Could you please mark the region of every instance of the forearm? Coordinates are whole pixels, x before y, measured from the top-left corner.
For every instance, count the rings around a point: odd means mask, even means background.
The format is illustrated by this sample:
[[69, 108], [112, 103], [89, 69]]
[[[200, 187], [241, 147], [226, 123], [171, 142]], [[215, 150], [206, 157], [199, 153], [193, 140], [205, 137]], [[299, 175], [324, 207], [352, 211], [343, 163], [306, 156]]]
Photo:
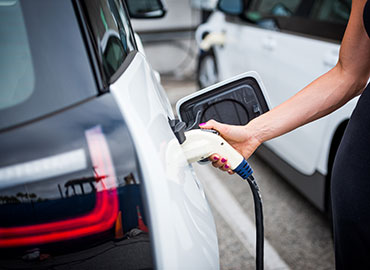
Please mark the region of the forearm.
[[[266, 113], [252, 120], [245, 126], [235, 126], [219, 123], [213, 120], [201, 125], [202, 128], [218, 130], [223, 137], [237, 150], [247, 159], [257, 148], [262, 143], [268, 140], [279, 136], [328, 114], [339, 108], [355, 96], [361, 94], [366, 85], [370, 75], [370, 40], [363, 25], [363, 9], [367, 0], [352, 0], [352, 5], [350, 18], [343, 39], [340, 51], [338, 63], [333, 69], [314, 81], [288, 100]], [[221, 157], [213, 160], [213, 165], [222, 169], [227, 170], [219, 160]]]
[[363, 81], [359, 81], [354, 77], [344, 71], [339, 63], [336, 67], [314, 81], [288, 100], [273, 109], [250, 122], [246, 127], [249, 135], [255, 138], [261, 143], [270, 139], [277, 137], [303, 125], [322, 117], [336, 110], [362, 91], [365, 85]]
[[263, 142], [286, 133], [294, 129], [328, 114], [332, 112], [343, 105], [355, 96], [362, 92], [366, 84], [370, 74], [370, 40], [364, 29], [362, 16], [363, 10], [366, 0], [352, 0], [352, 9], [350, 17], [340, 50], [339, 60], [337, 64], [333, 69], [314, 81], [294, 96], [272, 110], [257, 118], [250, 122], [246, 127], [248, 136], [255, 141]]

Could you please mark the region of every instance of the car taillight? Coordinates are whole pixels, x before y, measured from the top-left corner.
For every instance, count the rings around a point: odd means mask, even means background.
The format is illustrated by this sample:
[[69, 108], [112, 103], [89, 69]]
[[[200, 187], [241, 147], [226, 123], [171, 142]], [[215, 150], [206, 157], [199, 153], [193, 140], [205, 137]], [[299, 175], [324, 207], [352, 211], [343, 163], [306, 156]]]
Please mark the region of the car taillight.
[[116, 175], [114, 167], [107, 142], [100, 126], [97, 126], [85, 132], [96, 181], [96, 196], [95, 205], [92, 211], [81, 216], [52, 222], [30, 225], [5, 228], [0, 228], [0, 247], [14, 247], [47, 243], [68, 240], [87, 236], [103, 232], [109, 230], [114, 224], [117, 218], [119, 207], [118, 203]]

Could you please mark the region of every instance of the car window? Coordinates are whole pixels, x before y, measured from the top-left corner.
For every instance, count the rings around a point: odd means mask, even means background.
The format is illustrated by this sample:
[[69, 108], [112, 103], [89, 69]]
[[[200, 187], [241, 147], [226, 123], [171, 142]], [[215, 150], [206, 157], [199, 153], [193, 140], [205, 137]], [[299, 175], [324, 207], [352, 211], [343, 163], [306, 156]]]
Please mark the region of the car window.
[[351, 0], [253, 0], [245, 12], [245, 17], [251, 22], [261, 27], [273, 30], [279, 30], [293, 32], [318, 38], [323, 38], [340, 41], [342, 38], [350, 14]]
[[251, 16], [250, 15], [251, 12], [253, 17], [256, 14], [258, 14], [258, 18], [262, 17], [271, 16], [287, 16], [287, 17], [291, 16], [295, 13], [299, 6], [302, 1], [303, 0], [291, 0], [293, 1], [285, 0], [252, 0], [248, 6], [247, 12], [247, 16]]
[[298, 0], [253, 0], [249, 9], [249, 10], [257, 12], [264, 15], [279, 16], [288, 16], [307, 17], [314, 20], [333, 22], [337, 23], [346, 24], [349, 18], [350, 11], [351, 7], [351, 0], [304, 0], [306, 1]]
[[127, 1], [127, 5], [132, 13], [131, 14], [144, 14], [152, 12], [153, 14], [157, 11], [163, 8], [160, 2], [160, 1], [137, 0], [136, 0], [125, 0]]
[[283, 16], [290, 16], [295, 13], [298, 7], [301, 2], [301, 0], [265, 0], [261, 1], [256, 1], [255, 8], [256, 10], [262, 14], [268, 15]]
[[29, 121], [80, 102], [98, 94], [93, 75], [73, 7], [72, 2], [64, 0], [58, 1], [38, 0], [32, 1], [0, 0], [0, 130]]
[[106, 79], [109, 80], [118, 70], [122, 65], [128, 54], [132, 51], [136, 50], [136, 45], [129, 21], [126, 11], [121, 0], [85, 0], [84, 3], [96, 48]]
[[321, 21], [325, 21], [342, 24], [346, 24], [349, 18], [350, 13], [351, 9], [351, 0], [326, 0], [322, 1], [316, 1], [312, 14], [312, 19]]

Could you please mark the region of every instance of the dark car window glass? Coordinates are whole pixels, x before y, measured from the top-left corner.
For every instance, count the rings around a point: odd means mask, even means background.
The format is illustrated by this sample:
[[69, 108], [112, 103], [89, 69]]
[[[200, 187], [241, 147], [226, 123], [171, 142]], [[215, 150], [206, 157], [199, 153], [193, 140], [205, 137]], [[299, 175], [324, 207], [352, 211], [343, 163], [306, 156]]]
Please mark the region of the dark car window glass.
[[160, 1], [136, 0], [126, 0], [127, 2], [127, 4], [130, 10], [133, 14], [144, 14], [159, 10], [162, 8]]
[[238, 0], [234, 1], [226, 0], [220, 0], [218, 3], [218, 7], [222, 10], [228, 13], [229, 14], [236, 14], [236, 15], [240, 14], [243, 9], [243, 5], [242, 1]]
[[132, 51], [136, 49], [133, 36], [125, 10], [121, 1], [117, 0], [85, 0], [85, 6], [94, 38], [96, 48], [101, 59], [101, 63], [103, 67], [104, 73], [107, 79], [111, 78], [113, 74], [117, 71], [124, 61], [127, 55]]
[[292, 33], [307, 35], [316, 38], [322, 38], [335, 41], [341, 41], [349, 17], [351, 6], [351, 0], [252, 0], [247, 10], [245, 10], [245, 16], [248, 21], [256, 24], [257, 26], [271, 30], [280, 31], [288, 31]]
[[256, 10], [262, 14], [268, 15], [283, 16], [289, 16], [293, 14], [294, 14], [302, 0], [264, 0], [258, 2]]
[[51, 1], [47, 0], [20, 1], [12, 0], [0, 0], [0, 105], [0, 129], [8, 128], [46, 115], [80, 102], [90, 97], [97, 95], [97, 89], [91, 68], [72, 3], [66, 0]]
[[314, 20], [330, 22], [341, 24], [346, 24], [349, 18], [351, 7], [351, 0], [278, 0], [254, 0], [250, 6], [249, 11], [256, 12], [264, 16], [284, 16], [288, 17], [292, 16], [309, 18]]
[[323, 21], [331, 22], [341, 24], [347, 24], [349, 17], [351, 9], [351, 0], [325, 0], [323, 1], [317, 1], [314, 7], [312, 14], [312, 18], [316, 20]]
[[276, 22], [273, 18], [284, 17], [284, 18], [289, 17], [296, 16], [296, 12], [300, 13], [300, 7], [302, 3], [302, 0], [282, 0], [252, 0], [248, 7], [245, 11], [245, 15], [250, 21], [255, 23], [261, 27], [273, 30], [278, 30]]

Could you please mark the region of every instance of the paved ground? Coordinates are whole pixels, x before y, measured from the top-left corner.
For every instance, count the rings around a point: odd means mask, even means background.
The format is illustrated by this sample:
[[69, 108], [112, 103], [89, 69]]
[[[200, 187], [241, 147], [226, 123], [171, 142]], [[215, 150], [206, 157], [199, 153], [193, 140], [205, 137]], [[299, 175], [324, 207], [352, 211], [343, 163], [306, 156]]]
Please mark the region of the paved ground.
[[[254, 155], [249, 161], [255, 172], [255, 176], [260, 186], [264, 205], [265, 241], [271, 246], [265, 252], [265, 261], [266, 269], [334, 269], [334, 259], [330, 228], [326, 218], [295, 190], [278, 175], [262, 160]], [[254, 224], [254, 216], [253, 203], [248, 184], [242, 181], [236, 176], [229, 176], [213, 168], [209, 165], [194, 165], [195, 169], [199, 178], [203, 183], [215, 217], [219, 240], [221, 269], [254, 269], [253, 236], [253, 227], [246, 230], [248, 223]], [[180, 98], [196, 90], [196, 84], [191, 81], [179, 81], [163, 78], [163, 84], [173, 105]], [[249, 237], [252, 232], [252, 242]], [[219, 186], [213, 186], [214, 182]]]

